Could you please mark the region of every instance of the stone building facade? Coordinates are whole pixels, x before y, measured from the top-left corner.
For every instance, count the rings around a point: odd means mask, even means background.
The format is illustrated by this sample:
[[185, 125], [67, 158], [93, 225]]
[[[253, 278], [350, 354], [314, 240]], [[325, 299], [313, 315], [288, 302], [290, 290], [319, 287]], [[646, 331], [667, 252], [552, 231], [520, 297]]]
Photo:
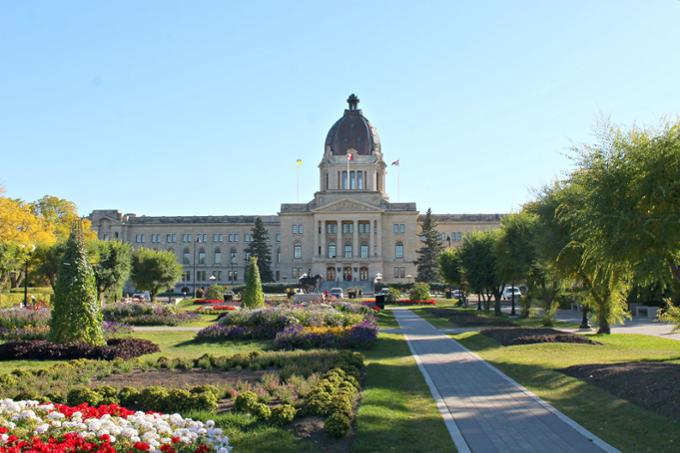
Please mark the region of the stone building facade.
[[[343, 115], [328, 132], [319, 169], [319, 189], [308, 203], [282, 204], [278, 215], [260, 216], [269, 232], [272, 255], [272, 267], [275, 280], [282, 283], [294, 283], [303, 275], [321, 275], [323, 288], [359, 286], [368, 289], [377, 277], [386, 282], [412, 282], [416, 274], [416, 251], [420, 246], [419, 231], [422, 218], [414, 202], [394, 203], [389, 200], [385, 185], [387, 168], [377, 132], [358, 107], [359, 99], [352, 94]], [[212, 283], [237, 284], [243, 283], [248, 256], [245, 252], [256, 216], [138, 216], [134, 214], [122, 214], [116, 210], [95, 210], [88, 216], [100, 239], [126, 241], [137, 247], [147, 247], [174, 252], [185, 271], [182, 281], [177, 285], [177, 291], [206, 286]], [[493, 229], [499, 225], [501, 214], [441, 214], [435, 216], [443, 245], [455, 247], [460, 244], [464, 235], [472, 231]]]

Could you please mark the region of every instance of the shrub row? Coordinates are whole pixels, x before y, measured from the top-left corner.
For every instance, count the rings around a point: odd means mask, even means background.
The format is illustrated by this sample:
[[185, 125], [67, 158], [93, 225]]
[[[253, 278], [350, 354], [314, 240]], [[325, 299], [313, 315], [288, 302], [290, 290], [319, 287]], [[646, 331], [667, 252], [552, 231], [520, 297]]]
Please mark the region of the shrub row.
[[192, 387], [190, 390], [157, 386], [151, 386], [140, 389], [129, 387], [124, 387], [120, 389], [110, 386], [103, 386], [92, 388], [75, 388], [68, 392], [66, 399], [68, 404], [74, 406], [84, 403], [88, 403], [93, 406], [104, 404], [119, 404], [127, 408], [146, 411], [156, 411], [166, 413], [185, 413], [191, 411], [207, 411], [212, 412], [217, 409], [219, 400], [224, 394], [217, 387], [210, 385]]
[[157, 303], [126, 302], [105, 306], [102, 311], [104, 320], [138, 326], [161, 325], [175, 326], [191, 320], [195, 315], [188, 312], [177, 312], [174, 307]]
[[324, 429], [331, 435], [335, 437], [343, 437], [350, 430], [354, 415], [354, 409], [359, 390], [358, 376], [352, 374], [343, 369], [335, 368], [326, 373], [323, 378], [312, 391], [305, 401], [304, 412], [313, 415], [325, 416]]
[[16, 360], [20, 359], [35, 360], [76, 359], [84, 358], [89, 359], [95, 359], [112, 360], [116, 358], [129, 359], [143, 355], [160, 351], [159, 346], [149, 340], [133, 338], [123, 338], [121, 339], [110, 339], [105, 346], [94, 346], [84, 343], [62, 344], [53, 343], [45, 340], [19, 341], [13, 341], [0, 344], [0, 360]]
[[251, 391], [246, 391], [240, 393], [235, 400], [234, 409], [237, 411], [249, 413], [259, 420], [272, 423], [281, 426], [291, 423], [294, 419], [298, 411], [293, 405], [287, 404], [271, 407], [260, 401], [256, 393]]

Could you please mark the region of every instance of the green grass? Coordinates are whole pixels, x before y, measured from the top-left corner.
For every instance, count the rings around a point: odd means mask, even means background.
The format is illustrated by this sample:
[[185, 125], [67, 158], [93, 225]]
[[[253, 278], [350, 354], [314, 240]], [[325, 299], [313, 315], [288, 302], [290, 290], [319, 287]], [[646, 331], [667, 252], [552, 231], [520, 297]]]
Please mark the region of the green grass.
[[[431, 396], [428, 388], [413, 358], [403, 335], [381, 333], [379, 343], [371, 350], [366, 352], [367, 366], [361, 405], [358, 412], [356, 432], [352, 447], [352, 452], [448, 452], [455, 451], [454, 445]], [[382, 328], [394, 328], [399, 327], [390, 312], [380, 314], [379, 322]]]
[[652, 360], [680, 363], [680, 342], [651, 336], [627, 334], [592, 337], [604, 345], [598, 346], [581, 344], [551, 343], [504, 347], [477, 332], [467, 332], [453, 337], [545, 400], [606, 441], [623, 451], [671, 452], [680, 450], [680, 424], [666, 417], [657, 415], [630, 402], [617, 397], [595, 386], [557, 371], [570, 365]]

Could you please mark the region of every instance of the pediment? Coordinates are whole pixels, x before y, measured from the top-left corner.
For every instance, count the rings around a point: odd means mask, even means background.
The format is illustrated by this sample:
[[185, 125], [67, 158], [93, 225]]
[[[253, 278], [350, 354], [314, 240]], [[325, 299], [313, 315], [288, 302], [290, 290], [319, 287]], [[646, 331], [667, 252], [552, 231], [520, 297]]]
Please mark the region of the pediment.
[[383, 210], [379, 207], [362, 202], [345, 198], [311, 210], [318, 213], [335, 212], [382, 212]]

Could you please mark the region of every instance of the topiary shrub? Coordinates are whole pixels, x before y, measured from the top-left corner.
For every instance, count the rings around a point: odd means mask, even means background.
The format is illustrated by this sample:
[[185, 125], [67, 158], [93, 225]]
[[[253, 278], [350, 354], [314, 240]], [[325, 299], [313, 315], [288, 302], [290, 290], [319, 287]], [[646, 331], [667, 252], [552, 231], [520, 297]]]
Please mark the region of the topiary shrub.
[[409, 293], [409, 300], [427, 300], [431, 299], [430, 287], [427, 283], [423, 282], [416, 282], [413, 286]]
[[271, 416], [270, 420], [275, 424], [282, 426], [291, 423], [294, 419], [297, 413], [297, 409], [293, 406], [289, 404], [283, 404], [283, 405], [275, 407], [271, 409]]
[[335, 412], [326, 419], [324, 423], [324, 429], [332, 436], [338, 438], [342, 437], [346, 435], [350, 429], [351, 425], [351, 421], [350, 417], [346, 414], [342, 412]]
[[249, 308], [256, 308], [264, 306], [265, 301], [256, 257], [251, 257], [248, 268], [246, 286], [242, 295], [242, 306]]
[[102, 325], [103, 319], [97, 295], [94, 270], [88, 260], [83, 240], [81, 226], [74, 227], [67, 242], [63, 258], [59, 260], [58, 274], [54, 294], [54, 304], [51, 316], [49, 337], [51, 341], [59, 344], [78, 343], [83, 343], [95, 346], [102, 346], [106, 344]]
[[387, 302], [390, 303], [394, 303], [398, 301], [400, 299], [401, 295], [401, 291], [397, 288], [393, 287], [389, 287], [387, 291]]

